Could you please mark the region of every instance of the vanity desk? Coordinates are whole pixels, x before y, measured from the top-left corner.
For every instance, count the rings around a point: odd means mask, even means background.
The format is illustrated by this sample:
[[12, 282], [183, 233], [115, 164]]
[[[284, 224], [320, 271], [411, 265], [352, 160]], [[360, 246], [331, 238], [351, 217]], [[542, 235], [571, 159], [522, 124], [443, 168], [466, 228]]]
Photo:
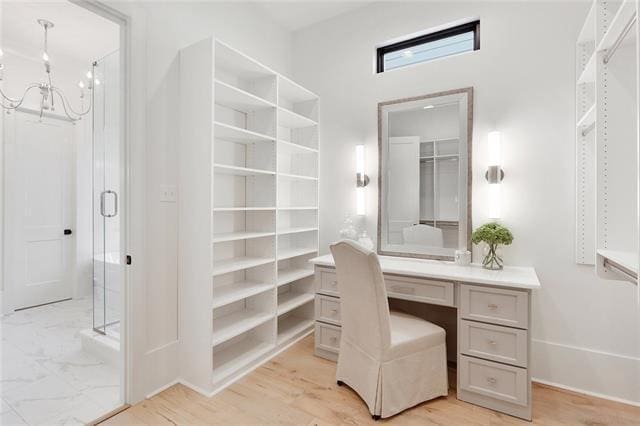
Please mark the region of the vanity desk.
[[[532, 407], [530, 361], [531, 291], [541, 287], [534, 269], [530, 267], [507, 267], [499, 271], [486, 270], [478, 265], [460, 266], [450, 262], [383, 256], [379, 256], [389, 298], [454, 308], [457, 312], [457, 399], [525, 419], [531, 420]], [[340, 346], [341, 325], [340, 302], [334, 261], [330, 254], [310, 260], [315, 266], [315, 355], [336, 362]]]

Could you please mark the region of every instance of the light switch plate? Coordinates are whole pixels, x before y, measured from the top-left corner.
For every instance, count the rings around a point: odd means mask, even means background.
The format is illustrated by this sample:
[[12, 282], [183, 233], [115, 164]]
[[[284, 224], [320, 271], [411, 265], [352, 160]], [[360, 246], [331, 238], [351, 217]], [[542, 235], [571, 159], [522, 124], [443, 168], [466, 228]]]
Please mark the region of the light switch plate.
[[160, 185], [160, 202], [164, 202], [175, 203], [177, 200], [177, 187], [174, 185]]

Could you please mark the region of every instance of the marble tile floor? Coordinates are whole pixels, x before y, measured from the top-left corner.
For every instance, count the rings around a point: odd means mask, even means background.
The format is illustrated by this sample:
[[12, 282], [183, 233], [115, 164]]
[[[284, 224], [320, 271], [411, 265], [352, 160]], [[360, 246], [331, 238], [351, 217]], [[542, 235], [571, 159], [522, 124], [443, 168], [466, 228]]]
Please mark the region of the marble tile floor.
[[29, 309], [0, 317], [1, 348], [0, 353], [0, 425], [68, 425], [85, 424], [118, 407], [119, 403], [119, 373], [117, 369], [82, 351], [79, 332], [92, 326], [92, 302], [90, 298], [71, 300]]

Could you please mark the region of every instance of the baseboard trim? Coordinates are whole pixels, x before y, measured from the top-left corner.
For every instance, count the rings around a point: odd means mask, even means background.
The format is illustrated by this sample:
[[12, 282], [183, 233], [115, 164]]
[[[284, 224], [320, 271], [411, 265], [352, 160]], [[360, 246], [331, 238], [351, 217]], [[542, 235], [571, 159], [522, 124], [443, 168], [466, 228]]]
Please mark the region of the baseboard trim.
[[145, 398], [149, 399], [158, 394], [162, 392], [179, 383], [181, 383], [180, 380], [176, 379], [154, 390], [148, 394]]
[[599, 393], [576, 388], [553, 382], [532, 377], [531, 380], [536, 383], [560, 389], [561, 390], [569, 391], [581, 394], [592, 397], [608, 400], [614, 402], [640, 407], [640, 402], [637, 402], [611, 396], [606, 395]]
[[532, 380], [539, 383], [591, 396], [634, 406], [640, 406], [640, 390], [637, 386], [640, 376], [640, 357], [618, 354], [599, 350], [537, 339], [532, 339]]

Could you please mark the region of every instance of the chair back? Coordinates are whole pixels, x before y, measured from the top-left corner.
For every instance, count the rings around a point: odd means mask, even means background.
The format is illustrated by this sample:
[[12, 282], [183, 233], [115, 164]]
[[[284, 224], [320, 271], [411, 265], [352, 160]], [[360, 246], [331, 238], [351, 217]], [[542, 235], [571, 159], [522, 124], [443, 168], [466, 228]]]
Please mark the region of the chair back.
[[384, 350], [390, 346], [390, 316], [386, 289], [383, 276], [377, 254], [352, 241], [342, 240], [330, 246], [336, 267], [338, 286], [341, 304], [342, 340], [346, 339], [369, 355], [380, 359]]
[[417, 224], [402, 229], [403, 235], [404, 243], [411, 244], [422, 245], [432, 247], [443, 247], [443, 233], [441, 229], [423, 224]]

